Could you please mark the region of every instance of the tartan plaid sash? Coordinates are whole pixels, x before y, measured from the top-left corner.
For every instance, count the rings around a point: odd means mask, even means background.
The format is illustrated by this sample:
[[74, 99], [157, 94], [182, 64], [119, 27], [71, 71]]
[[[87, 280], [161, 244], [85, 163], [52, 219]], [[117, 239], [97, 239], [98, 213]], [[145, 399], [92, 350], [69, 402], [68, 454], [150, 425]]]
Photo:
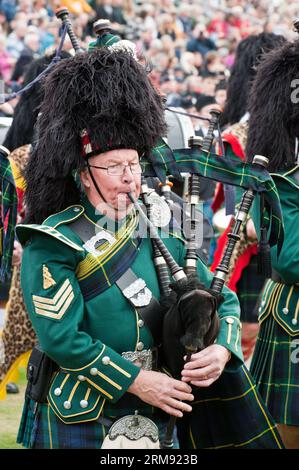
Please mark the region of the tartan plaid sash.
[[16, 223], [18, 198], [11, 167], [8, 157], [1, 152], [0, 153], [0, 162], [1, 202], [0, 225], [0, 280], [2, 281], [9, 280], [11, 276], [11, 266], [14, 241], [14, 230]]
[[218, 181], [224, 184], [235, 186], [239, 186], [245, 189], [251, 189], [257, 193], [263, 194], [265, 198], [265, 207], [269, 217], [268, 222], [268, 228], [270, 229], [269, 240], [270, 246], [278, 244], [278, 254], [283, 243], [284, 235], [283, 222], [279, 196], [275, 183], [266, 169], [243, 162], [238, 157], [223, 158], [216, 154], [200, 151], [196, 148], [172, 150], [162, 139], [148, 157], [148, 161], [142, 160], [143, 171], [145, 176], [158, 176], [159, 180], [164, 182], [167, 175], [171, 175], [175, 177], [178, 173], [194, 173], [204, 177]]
[[[143, 238], [141, 230], [137, 231], [139, 219], [139, 215], [134, 211], [127, 216], [125, 220], [114, 234], [115, 241], [110, 248], [96, 258], [88, 253], [84, 260], [79, 263], [76, 272], [77, 276], [84, 299], [87, 301], [103, 292], [117, 281], [132, 264], [137, 256], [139, 248], [142, 242]], [[101, 218], [97, 223], [101, 226]]]

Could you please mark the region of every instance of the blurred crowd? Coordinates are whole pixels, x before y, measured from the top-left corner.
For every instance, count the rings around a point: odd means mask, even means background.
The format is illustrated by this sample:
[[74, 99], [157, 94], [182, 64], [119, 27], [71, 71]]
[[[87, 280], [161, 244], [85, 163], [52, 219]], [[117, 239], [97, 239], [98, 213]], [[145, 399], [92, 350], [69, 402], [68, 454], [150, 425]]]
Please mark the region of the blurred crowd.
[[[166, 97], [168, 106], [181, 107], [194, 114], [209, 115], [209, 109], [217, 105], [222, 109], [226, 98], [226, 84], [234, 59], [234, 55], [239, 41], [251, 34], [257, 34], [263, 31], [272, 32], [290, 37], [295, 34], [292, 30], [292, 21], [299, 13], [299, 4], [278, 0], [192, 0], [188, 1], [162, 0], [149, 0], [145, 1], [131, 0], [0, 0], [0, 77], [5, 85], [4, 92], [16, 91], [21, 88], [26, 69], [31, 61], [44, 54], [51, 54], [60, 42], [61, 24], [55, 15], [55, 9], [63, 5], [69, 9], [74, 29], [82, 47], [86, 48], [93, 37], [93, 22], [100, 18], [106, 18], [110, 20], [115, 30], [124, 38], [132, 40], [136, 43], [139, 51], [144, 54], [152, 69], [151, 79]], [[12, 116], [16, 100], [0, 106], [1, 116]], [[205, 133], [204, 121], [194, 120], [195, 130], [201, 134]], [[72, 45], [67, 37], [63, 48], [71, 52]]]

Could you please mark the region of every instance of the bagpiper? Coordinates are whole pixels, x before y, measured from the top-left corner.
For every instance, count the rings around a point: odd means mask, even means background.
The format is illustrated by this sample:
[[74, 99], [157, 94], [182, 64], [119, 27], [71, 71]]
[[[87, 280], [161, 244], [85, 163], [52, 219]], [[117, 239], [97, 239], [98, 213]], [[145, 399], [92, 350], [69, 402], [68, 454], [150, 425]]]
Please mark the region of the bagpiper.
[[[298, 356], [299, 324], [299, 248], [298, 244], [299, 210], [299, 173], [298, 146], [299, 130], [298, 126], [299, 110], [298, 100], [299, 52], [299, 40], [287, 43], [278, 49], [271, 52], [260, 65], [252, 89], [249, 104], [250, 118], [246, 153], [249, 159], [257, 152], [262, 153], [270, 159], [269, 170], [276, 185], [280, 199], [284, 218], [285, 230], [285, 239], [279, 257], [276, 248], [271, 249], [272, 275], [265, 285], [259, 309], [260, 331], [251, 367], [257, 386], [278, 426], [286, 448], [299, 448], [299, 432], [298, 383], [299, 379]], [[253, 213], [256, 227], [259, 231], [259, 207], [255, 207], [257, 211]]]

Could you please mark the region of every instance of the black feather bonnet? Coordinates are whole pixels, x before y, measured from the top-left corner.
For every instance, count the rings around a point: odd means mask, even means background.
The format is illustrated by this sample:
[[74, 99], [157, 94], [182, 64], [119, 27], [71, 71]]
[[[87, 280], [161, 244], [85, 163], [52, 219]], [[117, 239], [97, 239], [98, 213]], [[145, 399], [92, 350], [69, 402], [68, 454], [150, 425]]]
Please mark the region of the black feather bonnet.
[[281, 35], [277, 35], [273, 33], [266, 33], [264, 32], [257, 35], [251, 35], [241, 41], [237, 47], [235, 59], [228, 82], [227, 95], [227, 101], [221, 119], [222, 125], [232, 124], [237, 123], [248, 110], [248, 99], [251, 86], [256, 73], [257, 68], [264, 54], [283, 45], [287, 40]]
[[299, 39], [293, 43], [288, 43], [280, 48], [270, 52], [258, 67], [257, 74], [252, 87], [249, 100], [249, 110], [250, 114], [249, 129], [246, 153], [250, 162], [256, 153], [270, 158], [269, 171], [286, 170], [294, 167], [295, 161], [296, 138], [299, 139]]
[[159, 138], [166, 134], [166, 126], [162, 99], [149, 80], [146, 69], [127, 51], [111, 51], [104, 47], [86, 53], [81, 53], [71, 58], [62, 60], [46, 78], [44, 92], [44, 100], [41, 106], [41, 114], [38, 120], [38, 142], [31, 155], [25, 174], [26, 184], [27, 223], [40, 223], [51, 214], [62, 210], [69, 205], [78, 203], [80, 199], [80, 191], [74, 180], [74, 171], [82, 169], [85, 165], [82, 135], [87, 134], [92, 149], [99, 153], [117, 148], [129, 148], [137, 150], [139, 154], [147, 153], [155, 146]]

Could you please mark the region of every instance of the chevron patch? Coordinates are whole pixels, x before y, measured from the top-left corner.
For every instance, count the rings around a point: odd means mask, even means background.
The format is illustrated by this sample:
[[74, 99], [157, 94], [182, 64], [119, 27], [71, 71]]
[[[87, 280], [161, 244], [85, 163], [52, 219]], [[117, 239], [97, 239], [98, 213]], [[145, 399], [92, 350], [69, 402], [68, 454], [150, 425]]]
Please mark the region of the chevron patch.
[[66, 280], [53, 297], [45, 297], [33, 295], [32, 298], [36, 314], [45, 316], [45, 317], [57, 319], [58, 320], [62, 318], [64, 314], [67, 310], [71, 303], [74, 298], [74, 294], [72, 286], [68, 278]]

